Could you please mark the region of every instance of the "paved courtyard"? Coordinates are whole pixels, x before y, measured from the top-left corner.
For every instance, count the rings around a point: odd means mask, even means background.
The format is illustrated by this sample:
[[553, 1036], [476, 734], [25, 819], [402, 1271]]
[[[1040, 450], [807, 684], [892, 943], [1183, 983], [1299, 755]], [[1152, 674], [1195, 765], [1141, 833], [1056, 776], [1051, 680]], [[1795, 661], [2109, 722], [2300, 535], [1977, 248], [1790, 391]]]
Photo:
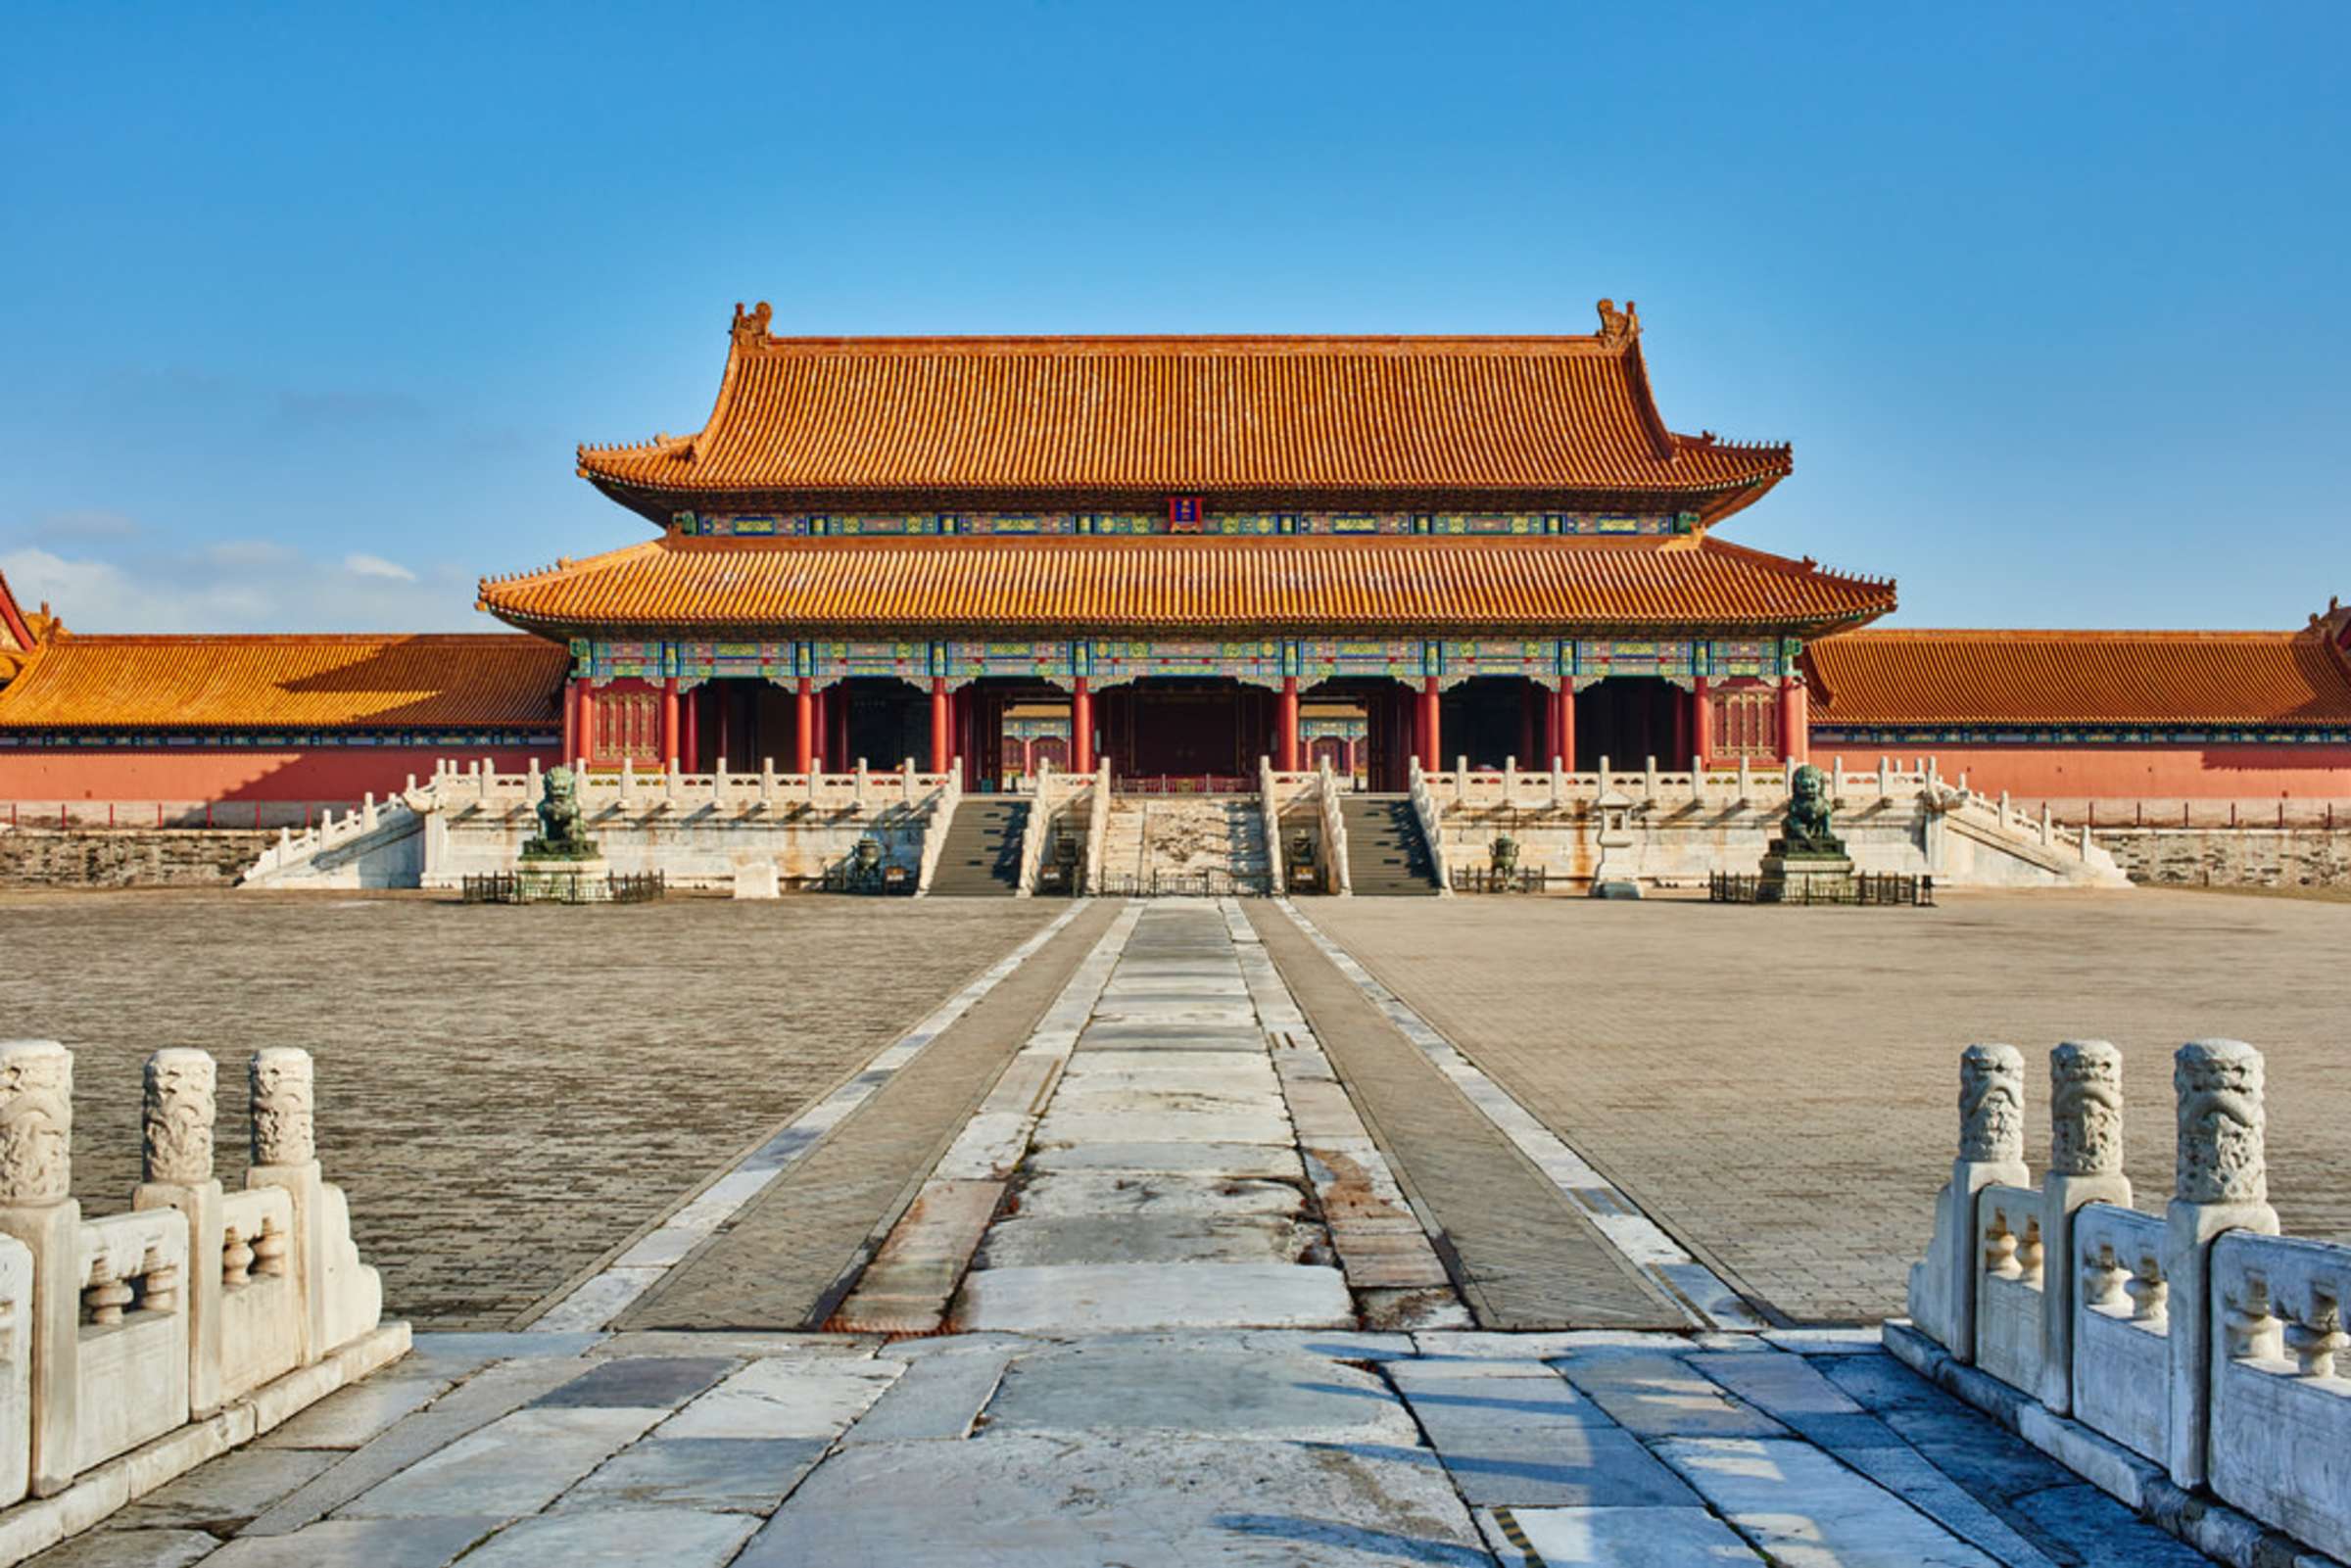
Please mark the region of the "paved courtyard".
[[1489, 1565], [1802, 1563], [1818, 1568], [2187, 1568], [2195, 1554], [1895, 1361], [1870, 1330], [1767, 1330], [1736, 1293], [1328, 938], [1278, 904], [1176, 900], [1070, 906], [1006, 960], [724, 1167], [726, 1174], [516, 1333], [423, 1335], [409, 1358], [165, 1487], [39, 1560], [45, 1568], [496, 1567], [526, 1563], [1038, 1565]]
[[246, 1057], [263, 1045], [303, 1045], [317, 1057], [319, 1141], [328, 1178], [349, 1190], [358, 1244], [384, 1275], [387, 1311], [425, 1328], [504, 1328], [761, 1138], [1059, 913], [1044, 905], [807, 898], [747, 906], [704, 898], [591, 911], [460, 906], [444, 898], [138, 892], [0, 896], [7, 940], [5, 1035], [60, 1039], [75, 1052], [74, 1189], [88, 1211], [123, 1209], [138, 1175], [140, 1068], [147, 1054], [168, 1044], [204, 1047], [221, 1061], [219, 1165], [231, 1184], [242, 1178]]
[[2161, 1209], [2174, 1164], [2170, 1052], [2186, 1039], [2220, 1034], [2248, 1040], [2268, 1055], [2270, 1191], [2287, 1233], [2351, 1242], [2351, 1077], [2344, 1072], [2343, 1025], [2351, 1011], [2351, 907], [2322, 902], [2139, 889], [2113, 893], [1955, 893], [1935, 910], [1783, 910], [1660, 900], [1632, 904], [1505, 899], [1300, 901], [1309, 916], [1726, 1279], [1796, 1320], [1871, 1320], [1901, 1311], [1906, 1267], [1928, 1241], [1931, 1200], [1956, 1149], [1956, 1056], [1971, 1040], [2013, 1042], [2028, 1055], [2029, 1159], [2037, 1172], [2047, 1160], [2046, 1049], [2065, 1038], [2109, 1038], [2126, 1052], [2129, 1167], [2139, 1207]]

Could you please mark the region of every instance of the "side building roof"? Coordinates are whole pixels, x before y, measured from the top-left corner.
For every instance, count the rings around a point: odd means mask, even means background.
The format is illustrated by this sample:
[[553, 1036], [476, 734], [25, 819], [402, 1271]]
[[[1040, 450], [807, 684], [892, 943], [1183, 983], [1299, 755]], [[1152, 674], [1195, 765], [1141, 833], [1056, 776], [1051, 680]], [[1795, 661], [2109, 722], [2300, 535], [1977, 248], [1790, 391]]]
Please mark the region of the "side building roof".
[[1552, 635], [1586, 624], [1810, 630], [1856, 625], [1894, 608], [1894, 587], [1699, 536], [1471, 538], [1217, 538], [709, 539], [675, 536], [480, 586], [480, 606], [512, 624], [552, 636], [669, 626], [718, 631], [775, 627], [869, 628], [882, 635], [1020, 631], [1089, 633], [1135, 631]]
[[536, 638], [513, 635], [252, 636], [59, 636], [35, 651], [0, 693], [0, 732], [123, 730], [186, 732], [443, 728], [555, 729], [559, 723], [559, 692], [570, 663], [566, 650]]
[[1813, 717], [1822, 724], [1888, 728], [1944, 726], [2071, 727], [2080, 726], [2336, 728], [2351, 726], [2351, 667], [2333, 637], [2317, 628], [2301, 632], [2042, 631], [1871, 629], [1812, 642], [1805, 655], [1820, 694]]
[[1642, 496], [1711, 518], [1749, 502], [1792, 469], [1787, 445], [1737, 445], [1669, 432], [1653, 400], [1636, 314], [1603, 303], [1600, 334], [1545, 337], [771, 337], [769, 305], [737, 313], [722, 382], [710, 417], [695, 435], [579, 449], [579, 473], [654, 519], [722, 497], [897, 493], [953, 494], [1585, 493]]

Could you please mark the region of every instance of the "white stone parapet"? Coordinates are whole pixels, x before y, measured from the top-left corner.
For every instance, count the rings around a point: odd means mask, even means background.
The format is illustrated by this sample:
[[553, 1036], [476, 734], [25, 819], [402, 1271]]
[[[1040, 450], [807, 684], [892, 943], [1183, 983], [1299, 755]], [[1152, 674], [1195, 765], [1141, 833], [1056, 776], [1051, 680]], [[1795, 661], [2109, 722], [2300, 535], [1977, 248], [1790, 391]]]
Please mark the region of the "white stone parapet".
[[[312, 1146], [312, 1061], [306, 1052], [274, 1048], [256, 1054], [252, 1069], [254, 1164], [243, 1191], [225, 1195], [214, 1172], [215, 1063], [202, 1051], [168, 1049], [149, 1059], [144, 1081], [142, 1174], [129, 1212], [84, 1220], [71, 1191], [72, 1054], [53, 1041], [0, 1043], [0, 1505], [64, 1493], [82, 1474], [175, 1433], [377, 1331], [381, 1295], [375, 1271], [359, 1263], [342, 1192], [321, 1180]], [[334, 1380], [315, 1379], [317, 1390], [285, 1410], [332, 1390]], [[8, 1536], [12, 1510], [0, 1512], [0, 1536]]]
[[[1912, 1269], [1912, 1329], [2016, 1393], [2043, 1433], [2081, 1433], [2080, 1441], [2035, 1438], [2048, 1451], [2092, 1455], [2076, 1467], [2104, 1486], [2135, 1465], [2158, 1469], [2184, 1494], [2200, 1493], [2339, 1559], [2351, 1551], [2351, 1246], [2281, 1237], [2267, 1193], [2262, 1055], [2237, 1040], [2195, 1040], [2175, 1053], [2176, 1156], [2171, 1199], [2161, 1218], [2133, 1210], [2122, 1159], [2121, 1053], [2103, 1041], [2067, 1042], [2051, 1053], [2052, 1129], [2049, 1175], [2036, 1188], [2023, 1168], [2021, 1061], [2009, 1047], [1971, 1047], [1963, 1061], [1960, 1155], [1939, 1207], [1930, 1256]], [[2095, 1459], [2100, 1442], [2136, 1458]]]

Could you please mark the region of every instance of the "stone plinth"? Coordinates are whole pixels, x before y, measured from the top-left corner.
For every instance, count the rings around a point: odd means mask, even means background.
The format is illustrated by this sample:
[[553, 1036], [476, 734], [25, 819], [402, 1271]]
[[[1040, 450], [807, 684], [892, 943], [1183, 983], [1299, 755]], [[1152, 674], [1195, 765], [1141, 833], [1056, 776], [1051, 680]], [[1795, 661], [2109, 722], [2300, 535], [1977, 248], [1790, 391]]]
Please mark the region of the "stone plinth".
[[527, 903], [605, 902], [610, 898], [609, 864], [601, 855], [584, 859], [525, 856], [516, 861], [517, 902]]
[[1795, 852], [1775, 852], [1761, 858], [1758, 902], [1850, 902], [1854, 897], [1853, 863], [1848, 855]]

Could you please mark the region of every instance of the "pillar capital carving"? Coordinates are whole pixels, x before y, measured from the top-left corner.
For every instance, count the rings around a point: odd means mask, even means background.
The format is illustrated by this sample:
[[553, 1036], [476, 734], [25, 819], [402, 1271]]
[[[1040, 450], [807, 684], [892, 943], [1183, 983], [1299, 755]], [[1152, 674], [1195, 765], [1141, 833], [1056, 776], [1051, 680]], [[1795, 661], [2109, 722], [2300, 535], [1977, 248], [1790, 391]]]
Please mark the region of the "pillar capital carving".
[[72, 1053], [55, 1041], [16, 1041], [0, 1045], [0, 1207], [39, 1207], [64, 1202], [71, 1194]]
[[2052, 1133], [2049, 1173], [2076, 1176], [2121, 1174], [2123, 1167], [2123, 1100], [2121, 1052], [2107, 1041], [2064, 1041], [2050, 1055]]
[[1980, 1042], [1969, 1046], [1962, 1055], [1959, 1102], [1961, 1128], [1959, 1159], [1979, 1163], [2021, 1163], [2024, 1155], [2024, 1099], [2022, 1055], [2014, 1046]]
[[145, 1064], [142, 1125], [143, 1179], [150, 1183], [195, 1186], [213, 1180], [214, 1131], [216, 1103], [216, 1068], [213, 1058], [202, 1050], [171, 1048], [154, 1053]]
[[2183, 1044], [2175, 1055], [2177, 1123], [2176, 1201], [2191, 1204], [2266, 1203], [2264, 1065], [2261, 1053], [2242, 1041], [2210, 1038]]
[[250, 1063], [252, 1163], [258, 1165], [301, 1165], [315, 1160], [313, 1125], [313, 1063], [307, 1050], [281, 1047], [257, 1050]]

